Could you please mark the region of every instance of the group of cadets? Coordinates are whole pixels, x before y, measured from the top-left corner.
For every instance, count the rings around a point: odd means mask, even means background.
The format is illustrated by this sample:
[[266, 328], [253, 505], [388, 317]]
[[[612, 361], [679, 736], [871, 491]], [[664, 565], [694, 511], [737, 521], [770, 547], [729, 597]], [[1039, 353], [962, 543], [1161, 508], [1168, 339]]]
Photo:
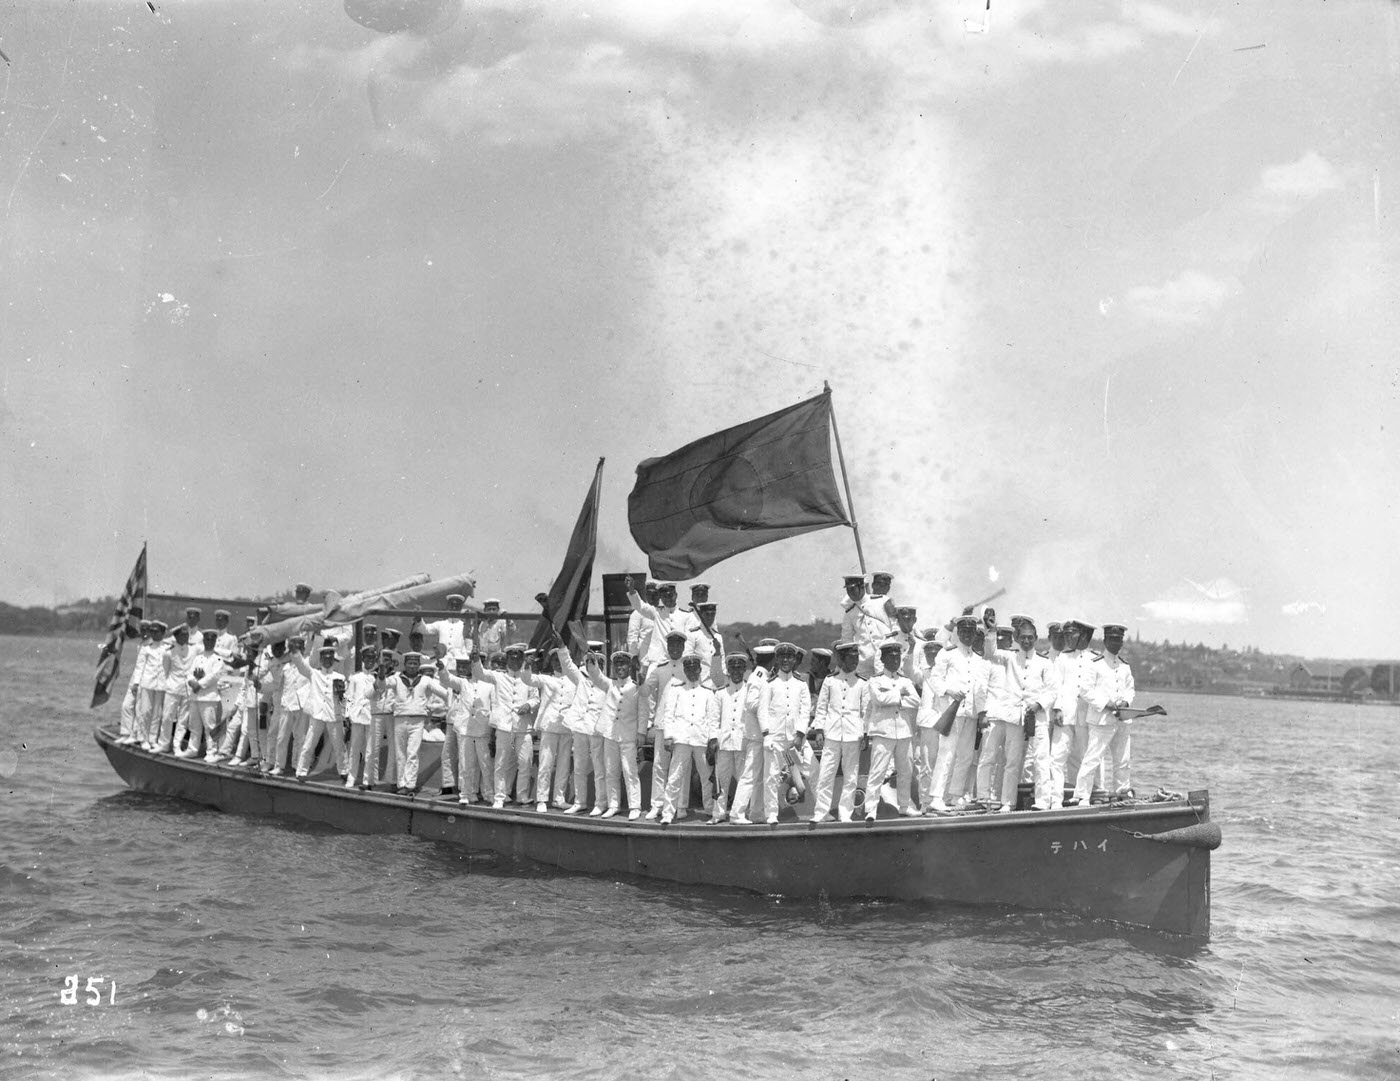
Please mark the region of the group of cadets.
[[[1000, 627], [992, 610], [966, 611], [939, 628], [916, 629], [917, 610], [891, 600], [892, 575], [846, 576], [840, 641], [807, 654], [795, 645], [770, 639], [726, 653], [706, 585], [693, 585], [690, 606], [679, 607], [675, 585], [625, 581], [632, 612], [624, 648], [605, 658], [603, 642], [589, 642], [578, 660], [557, 636], [550, 649], [528, 650], [490, 599], [477, 619], [416, 620], [403, 653], [398, 630], [366, 626], [355, 672], [342, 672], [351, 644], [348, 629], [326, 631], [311, 646], [300, 636], [267, 645], [258, 630], [265, 608], [235, 637], [224, 609], [207, 630], [196, 607], [172, 630], [158, 620], [141, 621], [142, 641], [122, 709], [121, 740], [149, 750], [305, 779], [326, 753], [348, 787], [417, 794], [421, 744], [435, 726], [442, 730], [440, 797], [582, 813], [673, 822], [689, 815], [694, 770], [708, 822], [771, 822], [811, 784], [813, 823], [874, 818], [883, 800], [902, 816], [1016, 808], [1019, 786], [1030, 784], [1034, 810], [1086, 803], [1097, 792], [1130, 797], [1132, 670], [1119, 656], [1126, 628], [1105, 623], [1102, 653], [1088, 650], [1096, 627], [1078, 618], [1047, 624], [1045, 651], [1035, 620], [1017, 614]], [[651, 791], [642, 793], [639, 750], [651, 744]], [[448, 609], [462, 611], [465, 598], [453, 594]]]

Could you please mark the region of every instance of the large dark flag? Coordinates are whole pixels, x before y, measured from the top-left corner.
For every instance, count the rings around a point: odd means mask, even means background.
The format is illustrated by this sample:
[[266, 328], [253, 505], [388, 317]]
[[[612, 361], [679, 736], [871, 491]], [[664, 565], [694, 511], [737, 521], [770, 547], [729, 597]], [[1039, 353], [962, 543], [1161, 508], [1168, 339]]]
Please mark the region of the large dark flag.
[[144, 597], [147, 591], [147, 552], [144, 544], [112, 616], [107, 637], [100, 651], [93, 694], [90, 709], [109, 701], [111, 687], [118, 677], [122, 649], [126, 639], [139, 637], [139, 625], [133, 609], [138, 597]]
[[550, 626], [567, 641], [577, 636], [564, 631], [569, 623], [580, 624], [586, 617], [596, 546], [596, 535], [600, 501], [601, 477], [604, 460], [600, 458], [588, 493], [573, 530], [561, 569], [548, 592], [549, 620], [540, 620], [531, 638], [530, 646], [537, 649], [548, 648], [553, 639]]
[[645, 460], [637, 468], [637, 480], [627, 502], [632, 537], [648, 556], [651, 576], [663, 580], [691, 579], [720, 561], [753, 548], [820, 529], [851, 524], [840, 498], [830, 455], [831, 399], [829, 391], [801, 403], [700, 439], [664, 457]]

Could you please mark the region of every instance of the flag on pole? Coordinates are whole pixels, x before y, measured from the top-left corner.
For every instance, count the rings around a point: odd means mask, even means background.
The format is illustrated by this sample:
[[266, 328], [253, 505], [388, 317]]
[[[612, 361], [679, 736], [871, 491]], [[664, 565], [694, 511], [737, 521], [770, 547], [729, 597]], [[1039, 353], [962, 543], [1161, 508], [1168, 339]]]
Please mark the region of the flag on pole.
[[563, 633], [569, 624], [579, 625], [586, 618], [596, 546], [596, 535], [599, 510], [602, 471], [604, 459], [600, 458], [589, 490], [571, 536], [561, 570], [548, 591], [549, 620], [541, 619], [537, 624], [530, 641], [531, 648], [546, 649], [553, 638], [549, 631], [550, 626], [566, 640], [577, 636], [577, 632]]
[[147, 591], [147, 550], [144, 544], [112, 616], [107, 637], [100, 651], [90, 709], [102, 704], [109, 700], [111, 687], [118, 677], [122, 649], [126, 639], [139, 637], [139, 623], [133, 616], [132, 609], [139, 597], [144, 597]]
[[652, 577], [665, 580], [691, 579], [720, 561], [750, 549], [820, 529], [851, 523], [840, 499], [830, 453], [831, 397], [829, 391], [774, 413], [701, 438], [664, 457], [645, 460], [637, 466], [637, 479], [627, 504], [632, 536], [648, 557]]

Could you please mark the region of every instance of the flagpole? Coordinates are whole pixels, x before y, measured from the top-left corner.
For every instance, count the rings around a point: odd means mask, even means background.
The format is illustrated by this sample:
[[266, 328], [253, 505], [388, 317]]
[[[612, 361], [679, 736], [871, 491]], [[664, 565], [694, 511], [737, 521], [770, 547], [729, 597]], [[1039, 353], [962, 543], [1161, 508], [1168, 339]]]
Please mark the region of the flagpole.
[[[850, 512], [851, 524], [858, 557], [859, 568], [863, 576], [866, 572], [866, 567], [848, 477], [833, 405], [830, 413], [833, 433], [843, 480], [848, 508]], [[830, 398], [831, 390], [828, 382], [823, 381], [824, 393]]]

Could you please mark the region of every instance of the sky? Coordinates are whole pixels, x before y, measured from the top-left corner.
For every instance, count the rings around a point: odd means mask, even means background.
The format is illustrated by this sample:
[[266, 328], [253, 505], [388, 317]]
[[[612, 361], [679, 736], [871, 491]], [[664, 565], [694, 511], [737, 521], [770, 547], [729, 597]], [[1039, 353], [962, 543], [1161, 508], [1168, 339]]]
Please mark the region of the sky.
[[[475, 571], [480, 595], [526, 610], [555, 575], [598, 457], [605, 460], [597, 571], [645, 570], [625, 517], [637, 462], [831, 387], [867, 568], [895, 573], [895, 595], [932, 624], [1001, 587], [1004, 611], [1128, 624], [1131, 634], [1326, 656], [1396, 656], [1400, 380], [1393, 342], [1400, 324], [1400, 4], [1354, 3], [815, 0], [533, 2], [459, 0], [0, 2], [0, 600], [35, 605], [118, 592], [144, 540], [154, 591], [257, 596], [301, 580], [340, 589]], [[740, 555], [706, 572], [721, 622], [837, 618], [842, 576], [858, 566], [851, 530], [839, 527]]]

